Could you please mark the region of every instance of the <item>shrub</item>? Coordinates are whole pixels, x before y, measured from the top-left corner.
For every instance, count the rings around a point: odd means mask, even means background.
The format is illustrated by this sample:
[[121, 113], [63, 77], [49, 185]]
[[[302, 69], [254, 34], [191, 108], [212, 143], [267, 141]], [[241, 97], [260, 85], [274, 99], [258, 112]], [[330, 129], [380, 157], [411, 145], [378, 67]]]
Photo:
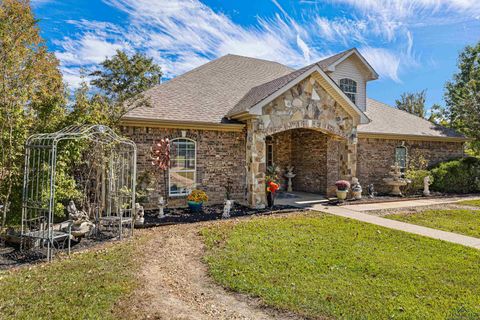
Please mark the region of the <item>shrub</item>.
[[480, 192], [480, 158], [469, 157], [461, 159], [445, 162], [438, 165], [431, 170], [432, 175], [434, 179], [432, 186], [432, 190], [449, 193], [469, 193]]
[[415, 194], [420, 191], [423, 190], [424, 186], [424, 178], [428, 176], [432, 177], [431, 178], [431, 183], [433, 179], [434, 180], [431, 173], [427, 170], [420, 170], [410, 169], [405, 172], [405, 178], [411, 181], [405, 188], [405, 193], [408, 194]]

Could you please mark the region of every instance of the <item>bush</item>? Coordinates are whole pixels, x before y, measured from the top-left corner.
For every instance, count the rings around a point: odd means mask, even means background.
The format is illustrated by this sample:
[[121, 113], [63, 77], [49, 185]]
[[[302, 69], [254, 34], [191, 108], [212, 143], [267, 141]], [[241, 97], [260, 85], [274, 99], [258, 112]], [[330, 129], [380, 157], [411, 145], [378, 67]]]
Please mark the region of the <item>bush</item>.
[[432, 175], [434, 179], [432, 186], [432, 190], [449, 193], [471, 193], [480, 192], [480, 158], [469, 157], [461, 159], [445, 162], [438, 165], [431, 170]]
[[432, 178], [432, 175], [428, 170], [422, 170], [408, 169], [405, 174], [405, 178], [411, 181], [405, 188], [405, 193], [408, 194], [415, 194], [424, 189], [424, 178], [430, 175], [431, 179], [431, 183], [434, 178]]

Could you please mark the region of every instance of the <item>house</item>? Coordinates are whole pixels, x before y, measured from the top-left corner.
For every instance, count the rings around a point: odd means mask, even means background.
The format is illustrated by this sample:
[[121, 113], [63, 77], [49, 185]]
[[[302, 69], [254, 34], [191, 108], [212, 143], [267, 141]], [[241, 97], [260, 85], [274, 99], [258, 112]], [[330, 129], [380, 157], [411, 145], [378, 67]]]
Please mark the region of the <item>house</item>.
[[[374, 184], [377, 190], [384, 188], [382, 180], [395, 162], [404, 167], [409, 160], [422, 155], [431, 164], [463, 156], [465, 137], [457, 133], [367, 97], [367, 82], [378, 79], [378, 74], [356, 49], [351, 49], [297, 70], [275, 62], [228, 54], [146, 91], [144, 96], [150, 101], [150, 105], [130, 110], [123, 119], [123, 132], [138, 144], [138, 167], [140, 172], [151, 169], [150, 148], [159, 138], [168, 137], [173, 145], [172, 167], [168, 175], [169, 202], [181, 205], [189, 191], [196, 186], [206, 191], [213, 203], [223, 201], [227, 184], [232, 183], [234, 199], [245, 202], [254, 207], [265, 206], [265, 174], [267, 166], [275, 164], [280, 168], [282, 178], [287, 165], [294, 165], [296, 175], [293, 181], [293, 190], [325, 194], [333, 193], [335, 180], [357, 177], [362, 185]], [[163, 184], [159, 183], [157, 191], [162, 192]]]

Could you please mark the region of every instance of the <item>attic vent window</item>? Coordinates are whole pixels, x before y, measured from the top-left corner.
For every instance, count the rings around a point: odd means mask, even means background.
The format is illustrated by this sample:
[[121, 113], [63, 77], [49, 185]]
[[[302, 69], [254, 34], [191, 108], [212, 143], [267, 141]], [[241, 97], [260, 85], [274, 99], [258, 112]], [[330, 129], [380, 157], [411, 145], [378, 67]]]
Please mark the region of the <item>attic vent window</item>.
[[340, 88], [353, 103], [356, 103], [357, 85], [357, 84], [354, 80], [346, 78], [342, 79], [340, 79]]

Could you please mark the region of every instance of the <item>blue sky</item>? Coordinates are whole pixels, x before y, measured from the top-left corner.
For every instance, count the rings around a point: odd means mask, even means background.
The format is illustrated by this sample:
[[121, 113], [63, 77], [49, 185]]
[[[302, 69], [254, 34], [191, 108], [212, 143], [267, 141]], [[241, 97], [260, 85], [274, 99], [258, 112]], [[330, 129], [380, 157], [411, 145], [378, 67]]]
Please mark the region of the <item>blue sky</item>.
[[42, 35], [60, 60], [65, 80], [73, 87], [79, 84], [81, 74], [93, 70], [99, 62], [119, 49], [143, 52], [152, 57], [162, 66], [166, 78], [171, 78], [217, 57], [231, 53], [277, 61], [293, 67], [300, 67], [345, 49], [357, 47], [380, 75], [380, 79], [368, 83], [368, 96], [391, 104], [404, 92], [427, 90], [427, 106], [436, 103], [443, 104], [443, 86], [455, 71], [458, 53], [466, 45], [480, 41], [480, 1], [470, 0], [260, 0], [253, 1], [239, 0], [103, 0], [31, 0], [35, 15], [40, 21]]

